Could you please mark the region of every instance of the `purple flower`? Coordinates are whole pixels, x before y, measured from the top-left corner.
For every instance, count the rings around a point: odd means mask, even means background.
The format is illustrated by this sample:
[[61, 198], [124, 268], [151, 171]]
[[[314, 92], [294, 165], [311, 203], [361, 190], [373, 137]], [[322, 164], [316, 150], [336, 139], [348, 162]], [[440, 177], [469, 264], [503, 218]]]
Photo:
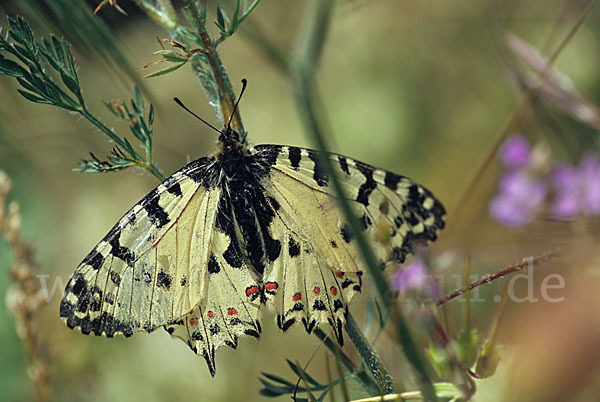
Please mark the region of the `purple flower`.
[[512, 169], [517, 169], [526, 167], [529, 165], [531, 158], [531, 149], [528, 141], [525, 136], [518, 134], [507, 139], [500, 149], [500, 159], [507, 168]]
[[398, 269], [395, 274], [392, 283], [393, 290], [398, 291], [405, 291], [411, 289], [420, 288], [424, 283], [427, 273], [427, 269], [424, 263], [419, 259], [415, 259], [412, 263], [405, 267]]
[[553, 182], [556, 189], [556, 195], [551, 208], [551, 212], [554, 217], [558, 219], [570, 219], [579, 214], [584, 214], [595, 215], [600, 214], [600, 162], [597, 155], [591, 154], [587, 154], [582, 157], [578, 168], [563, 164], [558, 164], [553, 168], [552, 173]]
[[490, 202], [490, 213], [494, 219], [506, 226], [514, 228], [521, 227], [533, 221], [547, 193], [547, 186], [543, 180], [533, 177], [524, 171], [519, 170], [512, 172], [506, 173], [501, 177], [499, 185], [500, 193]]

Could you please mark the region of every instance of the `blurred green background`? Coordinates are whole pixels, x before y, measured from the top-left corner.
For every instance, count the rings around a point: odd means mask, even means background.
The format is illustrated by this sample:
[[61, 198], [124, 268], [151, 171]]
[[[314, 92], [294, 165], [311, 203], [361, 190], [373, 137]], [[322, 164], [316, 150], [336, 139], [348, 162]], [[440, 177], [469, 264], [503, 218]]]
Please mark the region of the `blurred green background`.
[[[570, 225], [540, 220], [524, 231], [510, 231], [489, 220], [486, 207], [496, 188], [500, 167], [495, 161], [460, 205], [460, 213], [454, 214], [467, 186], [514, 112], [522, 93], [512, 73], [515, 61], [504, 41], [507, 32], [514, 33], [548, 56], [576, 23], [588, 2], [563, 0], [497, 1], [480, 0], [434, 1], [338, 1], [318, 77], [329, 129], [327, 136], [331, 150], [410, 177], [431, 189], [449, 210], [448, 227], [432, 247], [432, 256], [445, 252], [470, 253], [474, 275], [492, 272], [561, 243], [575, 244], [593, 254], [596, 239]], [[79, 262], [125, 212], [158, 183], [142, 170], [93, 175], [72, 172], [77, 161], [91, 152], [99, 156], [108, 155], [111, 145], [88, 122], [55, 108], [30, 103], [17, 94], [15, 79], [0, 78], [0, 166], [15, 182], [11, 198], [21, 204], [24, 237], [33, 245], [40, 268], [51, 287], [57, 279], [65, 283]], [[211, 378], [202, 359], [192, 354], [184, 343], [171, 340], [165, 331], [123, 339], [88, 338], [66, 328], [58, 317], [58, 306], [64, 285], [59, 284], [50, 303], [41, 312], [39, 331], [52, 356], [53, 401], [260, 400], [258, 376], [264, 371], [292, 378], [284, 358], [304, 364], [317, 352], [308, 370], [325, 381], [324, 348], [300, 327], [281, 335], [269, 313], [264, 317], [262, 340], [242, 339], [237, 350], [222, 349], [217, 352], [217, 377]], [[235, 86], [245, 77], [250, 84], [239, 108], [251, 142], [312, 146], [297, 115], [288, 80], [250, 36], [259, 29], [277, 48], [292, 49], [305, 2], [286, 0], [263, 0], [238, 33], [221, 45], [220, 54]], [[190, 160], [214, 151], [216, 134], [176, 106], [172, 99], [176, 95], [198, 114], [219, 125], [193, 73], [185, 67], [170, 75], [144, 80], [146, 72], [134, 69], [155, 60], [156, 36], [167, 37], [162, 29], [138, 12], [132, 2], [119, 3], [129, 14], [128, 18], [107, 7], [97, 17], [106, 23], [135, 76], [143, 84], [146, 98], [155, 105], [154, 159], [168, 175]], [[2, 2], [3, 15], [25, 15], [38, 36], [53, 32], [71, 41], [88, 107], [123, 136], [127, 131], [126, 124], [112, 117], [100, 100], [130, 99], [134, 82], [121, 61], [110, 61], [111, 49], [98, 51], [71, 38], [73, 28], [54, 17], [45, 2]], [[546, 140], [559, 158], [573, 161], [597, 143], [597, 131], [575, 121], [549, 101], [537, 97], [516, 128], [535, 140]], [[556, 65], [591, 102], [600, 99], [600, 13], [594, 10], [557, 58]], [[35, 398], [27, 373], [28, 355], [17, 335], [9, 312], [0, 307], [0, 400], [23, 401]], [[497, 375], [480, 383], [480, 400], [507, 400], [512, 360], [508, 352]], [[395, 376], [407, 376], [408, 370], [397, 347], [384, 335], [377, 346]], [[581, 401], [600, 392], [595, 366], [576, 378], [585, 382], [566, 394]], [[498, 304], [492, 302], [473, 305], [473, 324], [486, 334]], [[0, 240], [0, 297], [11, 284], [4, 272], [13, 261], [9, 251]], [[516, 337], [512, 320], [524, 306], [511, 307], [502, 327], [508, 340]], [[586, 267], [577, 259], [548, 265], [547, 272]], [[451, 334], [459, 326], [460, 302], [447, 308]], [[364, 295], [355, 299], [351, 307], [360, 320], [370, 286], [365, 286]], [[464, 259], [458, 258], [445, 269], [447, 275], [464, 271]], [[500, 294], [501, 284], [481, 289], [481, 295]], [[446, 281], [447, 291], [460, 286], [460, 278]], [[597, 261], [597, 256], [585, 254], [585, 265]], [[576, 336], [578, 321], [570, 327]], [[350, 345], [346, 352], [355, 357]]]

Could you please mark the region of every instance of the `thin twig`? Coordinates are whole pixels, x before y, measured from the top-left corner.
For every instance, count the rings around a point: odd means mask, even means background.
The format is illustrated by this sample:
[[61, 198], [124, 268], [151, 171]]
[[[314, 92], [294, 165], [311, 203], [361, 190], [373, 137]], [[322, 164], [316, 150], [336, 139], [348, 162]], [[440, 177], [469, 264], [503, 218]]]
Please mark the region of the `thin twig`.
[[466, 291], [471, 290], [479, 286], [493, 281], [528, 267], [545, 263], [559, 256], [560, 252], [556, 251], [552, 251], [533, 258], [530, 260], [525, 260], [518, 264], [513, 265], [494, 273], [485, 276], [478, 280], [473, 282], [466, 287], [456, 290], [449, 294], [437, 300], [436, 304], [439, 306], [444, 304], [453, 299], [465, 293]]

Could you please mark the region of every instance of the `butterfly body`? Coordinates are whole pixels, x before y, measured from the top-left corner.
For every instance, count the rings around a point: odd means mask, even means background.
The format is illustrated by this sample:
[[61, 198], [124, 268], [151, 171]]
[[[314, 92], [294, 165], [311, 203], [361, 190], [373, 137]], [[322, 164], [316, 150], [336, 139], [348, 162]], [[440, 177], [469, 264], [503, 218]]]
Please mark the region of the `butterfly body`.
[[[235, 131], [225, 127], [221, 132], [216, 154], [190, 162], [162, 183], [133, 207], [82, 262], [67, 285], [60, 311], [68, 326], [89, 334], [112, 336], [119, 333], [128, 336], [140, 330], [151, 331], [162, 326], [172, 335], [183, 340], [207, 361], [211, 375], [215, 372], [214, 351], [222, 346], [236, 347], [238, 338], [244, 335], [259, 337], [261, 307], [266, 305], [275, 311], [277, 325], [285, 331], [300, 321], [309, 333], [319, 324], [329, 324], [339, 342], [343, 343], [342, 328], [350, 299], [361, 289], [363, 267], [353, 236], [337, 206], [337, 198], [317, 152], [302, 148], [274, 145], [246, 146]], [[402, 262], [418, 243], [432, 241], [443, 226], [444, 209], [429, 191], [406, 178], [339, 155], [331, 155], [335, 170], [368, 238], [384, 240], [372, 242], [373, 249], [382, 266]]]

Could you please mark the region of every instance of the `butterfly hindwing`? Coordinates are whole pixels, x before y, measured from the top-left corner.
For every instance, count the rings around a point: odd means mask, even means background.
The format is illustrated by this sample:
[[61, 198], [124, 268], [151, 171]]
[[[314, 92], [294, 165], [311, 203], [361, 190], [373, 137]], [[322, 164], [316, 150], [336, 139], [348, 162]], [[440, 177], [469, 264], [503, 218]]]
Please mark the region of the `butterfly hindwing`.
[[207, 287], [200, 303], [189, 313], [172, 325], [166, 326], [167, 331], [173, 336], [182, 339], [196, 353], [204, 357], [213, 376], [215, 372], [215, 351], [223, 346], [237, 347], [238, 338], [244, 335], [248, 335], [258, 338], [261, 331], [259, 320], [260, 294], [258, 285], [240, 254], [241, 267], [235, 268], [228, 264], [223, 255], [232, 240], [224, 233], [216, 231], [213, 240], [213, 246], [209, 258]]

